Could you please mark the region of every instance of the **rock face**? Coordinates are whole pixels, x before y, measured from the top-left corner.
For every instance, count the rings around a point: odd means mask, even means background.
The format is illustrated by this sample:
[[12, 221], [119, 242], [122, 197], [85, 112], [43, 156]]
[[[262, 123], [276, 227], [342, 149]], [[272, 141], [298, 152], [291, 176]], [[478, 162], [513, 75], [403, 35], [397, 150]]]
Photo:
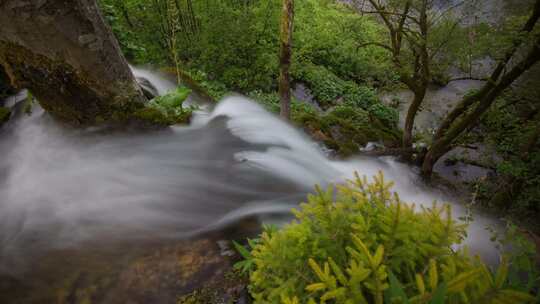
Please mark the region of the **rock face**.
[[210, 304], [245, 303], [247, 278], [233, 269], [233, 264], [240, 259], [225, 235], [217, 234], [189, 240], [139, 242], [103, 243], [90, 243], [78, 248], [66, 248], [52, 251], [43, 256], [36, 257], [24, 273], [13, 276], [0, 272], [0, 304], [36, 304], [47, 303], [70, 304], [170, 304]]
[[89, 125], [113, 119], [140, 107], [145, 99], [120, 51], [119, 46], [110, 29], [103, 19], [95, 0], [7, 0], [0, 3], [0, 63], [4, 68], [13, 85], [19, 88], [28, 88], [40, 102], [44, 109], [60, 120], [76, 125]]

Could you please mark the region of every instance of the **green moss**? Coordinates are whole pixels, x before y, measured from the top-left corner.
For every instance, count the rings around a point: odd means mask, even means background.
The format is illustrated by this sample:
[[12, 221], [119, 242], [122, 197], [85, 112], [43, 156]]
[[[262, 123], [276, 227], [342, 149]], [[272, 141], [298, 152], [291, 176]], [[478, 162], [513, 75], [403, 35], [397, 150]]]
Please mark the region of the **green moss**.
[[133, 117], [142, 121], [150, 123], [154, 125], [161, 126], [166, 126], [170, 125], [174, 123], [170, 118], [165, 115], [159, 110], [155, 108], [150, 107], [146, 107], [137, 111], [133, 114]]
[[9, 120], [11, 113], [10, 109], [9, 109], [5, 107], [0, 107], [0, 126]]
[[[328, 113], [321, 113], [312, 106], [306, 103], [292, 99], [291, 106], [291, 120], [294, 124], [303, 129], [316, 140], [322, 142], [328, 147], [336, 151], [340, 156], [349, 156], [358, 152], [360, 147], [362, 147], [371, 141], [382, 141], [389, 145], [393, 145], [398, 142], [401, 137], [395, 123], [381, 120], [375, 110], [380, 110], [386, 115], [393, 115], [385, 112], [386, 106], [379, 103], [373, 103], [369, 109], [375, 109], [373, 112], [358, 106], [353, 103], [346, 103], [336, 106]], [[253, 91], [247, 95], [259, 102], [268, 110], [274, 113], [279, 113], [279, 97], [277, 93], [266, 93], [259, 91]], [[375, 97], [371, 96], [372, 90], [357, 89], [358, 96], [364, 94], [362, 98], [358, 97], [357, 101], [373, 99], [369, 102], [377, 102]]]
[[154, 121], [161, 122], [169, 121], [169, 124], [174, 124], [189, 123], [193, 110], [197, 109], [194, 107], [183, 107], [183, 103], [192, 92], [189, 88], [181, 86], [170, 92], [162, 96], [159, 96], [151, 100], [147, 106], [147, 107], [155, 110], [160, 113], [165, 118], [160, 118], [158, 114], [155, 112], [142, 113], [142, 117], [149, 118]]
[[212, 290], [207, 288], [201, 288], [203, 289], [196, 290], [193, 292], [187, 295], [185, 295], [179, 298], [176, 303], [179, 304], [197, 304], [216, 303], [216, 302], [218, 295], [216, 290]]
[[325, 142], [329, 147], [336, 150], [341, 156], [348, 156], [358, 152], [359, 148], [371, 141], [382, 141], [389, 145], [393, 145], [394, 143], [399, 141], [399, 131], [395, 128], [388, 127], [367, 111], [359, 108], [345, 105], [337, 106], [329, 113], [316, 119], [313, 116], [306, 120], [307, 117], [303, 117], [303, 123], [308, 123], [315, 127], [319, 128], [328, 138]]
[[373, 115], [386, 126], [393, 127], [397, 125], [399, 118], [399, 114], [397, 110], [393, 108], [387, 106], [381, 103], [375, 103], [368, 108], [368, 111]]
[[293, 70], [293, 76], [296, 81], [306, 83], [311, 90], [315, 98], [323, 108], [327, 108], [335, 103], [337, 99], [341, 97], [345, 92], [345, 86], [346, 82], [341, 79], [325, 67], [311, 64], [301, 65], [300, 69]]
[[[187, 84], [191, 88], [204, 97], [208, 98], [212, 101], [216, 102], [223, 98], [226, 94], [230, 92], [226, 85], [219, 81], [210, 79], [210, 77], [204, 72], [200, 70], [196, 69], [187, 69], [183, 70], [180, 70], [180, 77], [183, 83]], [[163, 68], [162, 71], [171, 74], [176, 74], [176, 68]]]
[[230, 270], [223, 275], [222, 279], [216, 282], [210, 282], [201, 288], [197, 289], [190, 293], [182, 296], [177, 299], [176, 304], [199, 304], [218, 303], [229, 304], [237, 303], [239, 299], [242, 295], [240, 290], [244, 289], [248, 279], [247, 276], [235, 270]]

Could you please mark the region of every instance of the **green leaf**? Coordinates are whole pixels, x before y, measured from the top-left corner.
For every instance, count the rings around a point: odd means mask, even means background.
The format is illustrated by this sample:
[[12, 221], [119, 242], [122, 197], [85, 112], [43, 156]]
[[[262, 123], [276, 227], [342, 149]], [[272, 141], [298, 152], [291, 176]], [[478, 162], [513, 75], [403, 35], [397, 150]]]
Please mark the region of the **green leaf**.
[[390, 288], [385, 291], [385, 302], [388, 303], [392, 303], [396, 300], [400, 300], [401, 301], [398, 303], [407, 304], [409, 303], [408, 298], [401, 283], [400, 283], [394, 275], [394, 274], [390, 272], [389, 275], [389, 287]]
[[232, 241], [235, 248], [241, 256], [245, 259], [251, 259], [252, 257], [251, 253], [247, 248], [240, 244], [235, 241]]
[[495, 278], [495, 288], [499, 289], [502, 288], [507, 278], [508, 272], [508, 262], [506, 258], [503, 258], [502, 262], [501, 263], [498, 268]]
[[447, 288], [446, 287], [446, 283], [441, 283], [443, 284], [439, 285], [433, 294], [433, 295], [429, 304], [444, 304], [446, 295]]
[[171, 109], [181, 107], [183, 103], [191, 93], [191, 89], [184, 87], [179, 87], [174, 90], [169, 92], [165, 95], [156, 97], [151, 101], [163, 107]]
[[448, 291], [452, 293], [455, 293], [463, 291], [467, 285], [473, 281], [480, 275], [481, 270], [482, 269], [479, 268], [466, 272], [460, 274], [454, 278], [449, 282], [448, 283]]
[[429, 281], [432, 292], [434, 290], [438, 284], [438, 275], [437, 268], [435, 260], [431, 259], [429, 262]]

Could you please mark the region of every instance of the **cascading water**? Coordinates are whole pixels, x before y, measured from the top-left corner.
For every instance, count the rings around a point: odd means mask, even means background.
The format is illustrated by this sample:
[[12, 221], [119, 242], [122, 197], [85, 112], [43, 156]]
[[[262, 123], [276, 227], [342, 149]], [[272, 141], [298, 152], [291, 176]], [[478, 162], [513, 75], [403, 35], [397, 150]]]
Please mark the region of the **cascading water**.
[[[316, 184], [325, 185], [342, 182], [356, 171], [363, 175], [371, 176], [382, 170], [387, 179], [395, 181], [394, 189], [404, 201], [430, 205], [434, 200], [452, 203], [452, 199], [439, 191], [427, 188], [411, 168], [390, 158], [356, 158], [345, 161], [329, 160], [316, 144], [299, 131], [244, 97], [234, 96], [222, 100], [211, 113], [197, 113], [191, 126], [176, 126], [162, 131], [139, 134], [121, 133], [105, 134], [98, 130], [67, 130], [57, 125], [37, 107], [30, 116], [24, 115], [9, 124], [2, 130], [0, 170], [0, 271], [10, 269], [33, 254], [51, 249], [77, 245], [81, 241], [108, 239], [134, 239], [146, 237], [179, 238], [209, 229], [214, 229], [248, 215], [281, 214], [288, 216], [290, 209], [297, 205]], [[495, 222], [485, 217], [477, 216], [469, 231], [469, 244], [477, 251], [488, 254], [491, 248], [485, 226]], [[453, 203], [455, 216], [463, 215], [466, 211], [458, 204]], [[161, 91], [159, 83], [152, 84]]]

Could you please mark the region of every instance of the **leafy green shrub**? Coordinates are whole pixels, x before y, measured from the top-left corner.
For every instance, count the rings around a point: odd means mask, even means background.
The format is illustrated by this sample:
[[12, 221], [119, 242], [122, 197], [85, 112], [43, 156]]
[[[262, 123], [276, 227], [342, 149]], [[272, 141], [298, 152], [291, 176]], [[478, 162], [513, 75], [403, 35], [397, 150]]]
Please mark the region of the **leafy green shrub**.
[[379, 103], [379, 100], [374, 89], [366, 86], [360, 86], [355, 83], [351, 81], [347, 81], [344, 86], [344, 93], [343, 97], [344, 101], [344, 104], [362, 108], [365, 109], [374, 104]]
[[229, 91], [226, 86], [226, 85], [218, 81], [214, 80], [210, 80], [207, 74], [199, 70], [191, 69], [184, 72], [189, 77], [194, 81], [196, 86], [200, 87], [207, 95], [215, 101], [222, 99]]
[[184, 87], [179, 87], [174, 90], [169, 92], [165, 95], [156, 97], [150, 101], [147, 108], [153, 109], [157, 111], [150, 111], [148, 110], [140, 112], [141, 118], [150, 118], [151, 121], [161, 120], [157, 112], [159, 112], [166, 118], [164, 119], [172, 123], [186, 123], [190, 120], [194, 107], [184, 108], [183, 103], [187, 98], [191, 92], [191, 89]]
[[295, 80], [306, 83], [311, 90], [315, 98], [322, 107], [328, 107], [334, 104], [339, 97], [343, 96], [345, 89], [345, 82], [325, 67], [311, 64], [307, 64], [296, 70], [293, 70], [293, 75]]
[[369, 112], [376, 117], [386, 125], [389, 126], [396, 126], [398, 122], [399, 118], [399, 114], [397, 110], [393, 108], [387, 106], [381, 103], [373, 103], [368, 109]]
[[158, 96], [151, 100], [150, 103], [154, 104], [159, 107], [161, 107], [167, 110], [174, 109], [179, 109], [187, 98], [191, 92], [191, 89], [184, 87], [179, 87], [172, 91], [171, 91], [166, 94], [162, 96]]
[[[367, 111], [361, 108], [349, 105], [343, 104], [335, 106], [329, 113], [320, 113], [314, 107], [309, 104], [293, 99], [291, 103], [291, 120], [298, 126], [304, 129], [307, 133], [311, 134], [318, 140], [322, 141], [330, 148], [336, 150], [339, 155], [344, 156], [348, 156], [358, 152], [359, 148], [371, 141], [377, 141], [382, 140], [391, 143], [399, 139], [400, 135], [394, 125], [388, 126], [383, 123]], [[278, 93], [266, 93], [257, 90], [249, 93], [248, 96], [261, 104], [268, 110], [277, 114], [280, 109]]]
[[386, 37], [382, 27], [371, 17], [359, 14], [346, 4], [334, 1], [304, 0], [295, 4], [295, 24], [293, 62], [311, 62], [328, 68], [342, 79], [353, 80], [359, 83], [375, 84], [385, 85], [394, 73], [386, 50], [376, 47], [358, 48], [359, 41], [363, 39], [367, 41], [384, 41]]
[[450, 207], [434, 205], [430, 208], [422, 207], [418, 209], [401, 201], [396, 193], [389, 192], [393, 183], [385, 183], [381, 172], [371, 184], [357, 175], [355, 180], [346, 185], [336, 186], [336, 193], [331, 186], [326, 192], [316, 187], [316, 194], [308, 196], [308, 202], [301, 204], [301, 210], [293, 210], [297, 219], [280, 230], [265, 230], [257, 241], [251, 241], [251, 254], [244, 254], [251, 262], [242, 264], [250, 269], [250, 292], [256, 303], [282, 303], [286, 304], [315, 303], [378, 303], [527, 303], [535, 300], [531, 293], [536, 278], [529, 272], [529, 285], [523, 283], [516, 273], [516, 265], [505, 257], [495, 274], [478, 259], [470, 257], [466, 250], [456, 250], [454, 245], [462, 243], [466, 232], [466, 225], [457, 223], [451, 216]]
[[293, 72], [296, 81], [306, 83], [312, 92], [315, 98], [324, 109], [334, 105], [339, 99], [344, 105], [367, 109], [371, 107], [377, 105], [374, 109], [376, 114], [385, 114], [384, 118], [391, 119], [392, 111], [381, 104], [374, 89], [366, 86], [361, 86], [353, 81], [345, 81], [323, 66], [319, 66], [311, 64], [307, 64]]
[[359, 126], [362, 125], [369, 124], [370, 121], [368, 112], [360, 108], [355, 107], [346, 105], [338, 105], [328, 114], [333, 116], [350, 121], [352, 123], [354, 123]]

